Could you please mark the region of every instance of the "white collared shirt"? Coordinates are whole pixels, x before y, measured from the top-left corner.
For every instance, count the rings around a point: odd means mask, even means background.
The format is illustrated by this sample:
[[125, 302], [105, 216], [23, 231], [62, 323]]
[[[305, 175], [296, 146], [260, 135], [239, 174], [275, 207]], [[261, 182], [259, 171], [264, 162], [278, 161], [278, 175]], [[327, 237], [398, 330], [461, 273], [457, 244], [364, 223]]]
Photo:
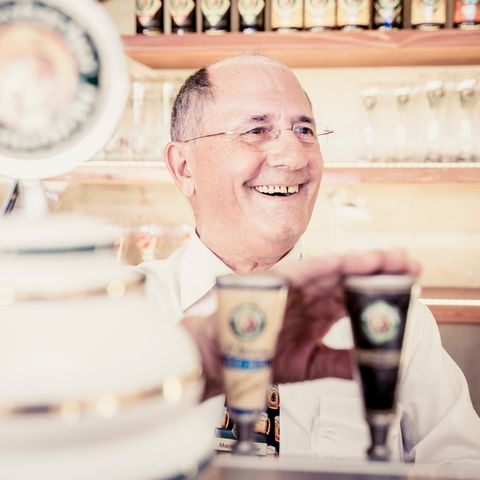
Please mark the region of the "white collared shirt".
[[[396, 420], [391, 428], [389, 441], [392, 449], [392, 460], [428, 463], [442, 463], [459, 462], [480, 467], [480, 420], [472, 406], [465, 377], [442, 347], [436, 322], [427, 307], [417, 301], [414, 307], [405, 341]], [[323, 458], [364, 459], [369, 442], [368, 428], [363, 417], [363, 408], [358, 383], [354, 380], [327, 378], [319, 380], [280, 385], [281, 413], [281, 455], [313, 456]], [[217, 308], [214, 288], [216, 276], [233, 272], [193, 234], [185, 246], [176, 251], [167, 260], [147, 262], [139, 266], [149, 276], [148, 290], [158, 301], [161, 320], [166, 321], [178, 321], [186, 315], [209, 315]], [[331, 348], [350, 348], [354, 345], [348, 319], [341, 319], [322, 341]], [[199, 414], [212, 416], [212, 432], [219, 423], [223, 404], [223, 395], [205, 402], [199, 408]], [[281, 261], [301, 260], [301, 247], [297, 244]]]

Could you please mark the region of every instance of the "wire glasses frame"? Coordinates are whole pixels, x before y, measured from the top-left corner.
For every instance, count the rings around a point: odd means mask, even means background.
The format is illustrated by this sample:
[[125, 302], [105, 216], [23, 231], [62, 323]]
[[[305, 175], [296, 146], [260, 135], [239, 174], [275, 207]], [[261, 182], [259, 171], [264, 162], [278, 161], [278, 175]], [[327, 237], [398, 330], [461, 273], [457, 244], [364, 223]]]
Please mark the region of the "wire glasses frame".
[[267, 146], [269, 142], [278, 138], [281, 132], [289, 130], [293, 132], [298, 140], [303, 144], [310, 145], [318, 144], [318, 137], [326, 136], [334, 132], [332, 130], [327, 128], [318, 133], [316, 133], [310, 126], [300, 125], [294, 125], [287, 128], [277, 129], [279, 128], [257, 127], [253, 128], [245, 132], [228, 131], [198, 136], [181, 142], [182, 143], [188, 143], [200, 139], [225, 135], [234, 136], [244, 143], [250, 146], [262, 147]]

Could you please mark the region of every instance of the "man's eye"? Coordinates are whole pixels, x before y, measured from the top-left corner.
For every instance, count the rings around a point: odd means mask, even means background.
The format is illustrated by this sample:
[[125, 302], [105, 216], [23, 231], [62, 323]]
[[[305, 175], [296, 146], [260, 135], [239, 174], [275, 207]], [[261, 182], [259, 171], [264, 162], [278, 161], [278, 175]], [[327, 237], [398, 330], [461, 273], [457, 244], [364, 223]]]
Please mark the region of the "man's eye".
[[256, 127], [254, 128], [253, 128], [244, 133], [244, 135], [249, 135], [253, 136], [258, 135], [264, 135], [267, 133], [267, 129], [264, 127]]
[[312, 128], [305, 126], [298, 126], [294, 128], [295, 133], [304, 136], [314, 136], [315, 134], [314, 130]]

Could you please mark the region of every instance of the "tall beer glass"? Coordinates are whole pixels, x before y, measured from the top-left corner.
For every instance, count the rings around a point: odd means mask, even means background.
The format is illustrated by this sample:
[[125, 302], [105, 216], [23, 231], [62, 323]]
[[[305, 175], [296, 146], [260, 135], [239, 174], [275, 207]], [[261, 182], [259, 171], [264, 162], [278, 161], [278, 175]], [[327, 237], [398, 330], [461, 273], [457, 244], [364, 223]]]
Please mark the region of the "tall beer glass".
[[407, 316], [415, 281], [415, 277], [404, 275], [372, 275], [370, 276], [350, 276], [345, 279], [344, 285], [347, 308], [351, 321], [356, 350], [356, 357], [361, 381], [366, 417], [371, 435], [371, 445], [367, 452], [369, 459], [377, 461], [387, 461], [391, 455], [387, 443], [388, 431], [394, 415], [396, 406], [396, 394], [401, 354], [407, 321]]
[[220, 340], [222, 349], [227, 403], [231, 416], [237, 427], [238, 440], [233, 450], [235, 454], [254, 455], [258, 453], [253, 445], [255, 424], [261, 411], [266, 407], [266, 385], [271, 383], [271, 364], [275, 351], [277, 338], [283, 322], [287, 293], [287, 283], [280, 277], [272, 275], [230, 275], [219, 276], [216, 281], [218, 296], [218, 308], [220, 323]]

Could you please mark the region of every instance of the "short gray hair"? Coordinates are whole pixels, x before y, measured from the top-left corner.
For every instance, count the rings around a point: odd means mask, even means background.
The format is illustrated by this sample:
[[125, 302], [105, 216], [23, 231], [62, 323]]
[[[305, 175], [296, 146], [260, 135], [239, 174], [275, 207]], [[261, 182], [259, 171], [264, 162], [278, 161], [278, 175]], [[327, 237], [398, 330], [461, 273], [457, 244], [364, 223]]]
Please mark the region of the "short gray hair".
[[178, 93], [173, 106], [171, 118], [171, 139], [175, 141], [183, 141], [188, 139], [188, 137], [197, 135], [199, 126], [201, 122], [205, 104], [207, 102], [213, 100], [213, 86], [210, 80], [207, 67], [203, 67], [188, 77]]

